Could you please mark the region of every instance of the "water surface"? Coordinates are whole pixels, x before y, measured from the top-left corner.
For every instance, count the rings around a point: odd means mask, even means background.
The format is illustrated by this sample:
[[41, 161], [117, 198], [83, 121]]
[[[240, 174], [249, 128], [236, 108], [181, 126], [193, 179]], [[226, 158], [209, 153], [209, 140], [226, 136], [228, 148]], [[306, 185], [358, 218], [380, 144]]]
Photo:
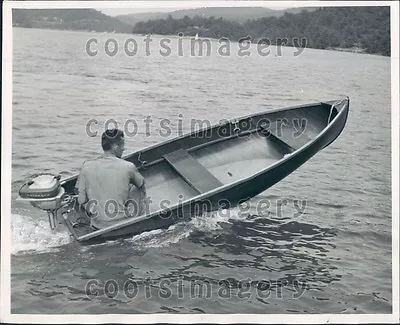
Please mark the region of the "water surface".
[[[306, 49], [302, 55], [294, 57], [292, 48], [284, 49], [282, 56], [260, 57], [255, 50], [249, 57], [223, 57], [213, 54], [209, 57], [179, 57], [174, 50], [169, 58], [159, 55], [158, 37], [154, 36], [151, 48], [155, 54], [146, 57], [142, 50], [132, 58], [120, 51], [114, 58], [106, 55], [100, 49], [108, 37], [115, 37], [122, 45], [129, 35], [26, 29], [14, 28], [12, 159], [12, 255], [11, 284], [13, 313], [264, 313], [392, 313], [391, 269], [391, 203], [390, 58], [377, 56]], [[36, 172], [49, 171], [68, 176], [77, 173], [83, 160], [101, 153], [99, 137], [87, 137], [85, 124], [92, 119], [99, 121], [95, 129], [101, 134], [104, 122], [111, 118], [123, 126], [129, 118], [138, 122], [137, 135], [127, 138], [126, 149], [130, 152], [162, 141], [160, 121], [170, 119], [171, 137], [190, 131], [191, 118], [209, 119], [212, 123], [273, 108], [340, 98], [346, 95], [350, 97], [350, 114], [344, 131], [336, 141], [278, 184], [253, 199], [247, 207], [197, 217], [164, 230], [157, 230], [125, 239], [89, 246], [71, 243], [68, 233], [51, 234], [44, 214], [25, 204], [14, 202], [23, 179]], [[92, 37], [98, 38], [99, 55], [90, 58], [85, 52], [85, 42]], [[120, 289], [115, 296], [108, 291], [108, 296], [101, 290], [111, 279]], [[208, 291], [200, 298], [192, 293], [193, 283], [202, 283]], [[296, 215], [295, 200], [306, 201], [304, 214]], [[137, 285], [137, 293], [122, 290], [129, 279]], [[269, 199], [270, 208], [260, 213], [256, 203]], [[91, 294], [86, 295], [85, 286], [93, 279], [97, 284]], [[152, 121], [146, 131], [145, 116], [151, 116]], [[143, 37], [135, 36], [139, 44]]]

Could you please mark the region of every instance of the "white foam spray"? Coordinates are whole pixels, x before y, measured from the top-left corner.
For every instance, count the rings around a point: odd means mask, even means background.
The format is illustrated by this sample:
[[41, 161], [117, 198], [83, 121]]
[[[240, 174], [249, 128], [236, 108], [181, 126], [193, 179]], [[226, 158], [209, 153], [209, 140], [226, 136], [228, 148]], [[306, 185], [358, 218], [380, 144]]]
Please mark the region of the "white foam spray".
[[21, 254], [37, 252], [47, 252], [56, 250], [56, 248], [67, 244], [71, 242], [70, 235], [66, 229], [58, 229], [56, 232], [51, 230], [46, 216], [35, 217], [19, 214], [12, 214], [11, 222], [12, 234], [12, 245], [11, 254]]
[[[11, 253], [15, 255], [35, 253], [53, 252], [62, 246], [71, 243], [72, 240], [68, 230], [63, 227], [58, 227], [56, 232], [51, 230], [48, 223], [47, 216], [43, 215], [38, 216], [32, 215], [27, 210], [25, 214], [12, 213], [12, 235], [13, 239]], [[231, 220], [239, 220], [244, 218], [238, 208], [218, 211], [193, 217], [190, 221], [180, 222], [171, 226], [167, 229], [158, 229], [138, 234], [127, 240], [133, 243], [137, 246], [145, 248], [156, 248], [165, 247], [178, 242], [188, 237], [195, 231], [210, 232], [214, 232], [222, 229], [222, 224], [229, 224]], [[112, 244], [109, 241], [98, 245]]]
[[217, 211], [193, 217], [191, 220], [184, 222], [179, 222], [171, 226], [167, 229], [159, 229], [141, 233], [129, 239], [129, 241], [140, 247], [147, 248], [155, 248], [166, 247], [172, 244], [175, 244], [188, 237], [195, 231], [200, 231], [209, 233], [222, 230], [222, 224], [230, 224], [232, 220], [239, 220], [245, 218], [237, 207], [232, 209]]

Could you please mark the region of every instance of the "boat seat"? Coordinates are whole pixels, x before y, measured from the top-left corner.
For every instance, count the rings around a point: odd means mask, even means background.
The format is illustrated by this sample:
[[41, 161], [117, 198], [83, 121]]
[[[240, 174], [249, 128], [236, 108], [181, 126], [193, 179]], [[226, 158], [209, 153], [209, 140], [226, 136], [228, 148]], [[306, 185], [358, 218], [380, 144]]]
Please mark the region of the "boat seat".
[[200, 193], [204, 193], [219, 187], [223, 184], [192, 156], [184, 149], [180, 149], [176, 151], [163, 156], [164, 158], [169, 164], [184, 180], [196, 190]]
[[271, 140], [279, 147], [283, 153], [284, 154], [291, 153], [296, 150], [286, 142], [276, 135], [268, 130], [265, 130], [265, 136], [269, 138]]
[[283, 135], [278, 136], [274, 130], [275, 128], [276, 130], [276, 126], [272, 125], [273, 126], [269, 128], [265, 128], [261, 127], [261, 128], [253, 122], [253, 127], [258, 130], [263, 130], [263, 132], [264, 136], [268, 138], [275, 143], [275, 144], [279, 149], [280, 152], [281, 150], [283, 155], [284, 155], [288, 153], [291, 153], [297, 149], [295, 148], [287, 142], [285, 140], [282, 136]]

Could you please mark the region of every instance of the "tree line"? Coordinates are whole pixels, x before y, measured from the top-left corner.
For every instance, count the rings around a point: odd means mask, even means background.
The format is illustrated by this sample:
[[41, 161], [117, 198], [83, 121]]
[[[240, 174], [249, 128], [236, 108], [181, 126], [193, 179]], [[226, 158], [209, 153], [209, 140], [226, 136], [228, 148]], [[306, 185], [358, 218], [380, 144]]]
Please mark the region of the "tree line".
[[13, 26], [17, 26], [27, 28], [39, 28], [58, 29], [81, 30], [96, 31], [100, 32], [107, 31], [109, 32], [114, 31], [124, 33], [131, 33], [132, 25], [125, 24], [117, 19], [113, 18], [93, 9], [13, 9], [12, 12]]
[[235, 42], [244, 37], [249, 36], [256, 42], [263, 38], [268, 38], [273, 45], [283, 39], [288, 39], [288, 45], [292, 45], [293, 40], [306, 38], [308, 47], [320, 49], [339, 48], [348, 49], [355, 48], [368, 53], [390, 56], [390, 7], [325, 7], [312, 12], [304, 10], [297, 14], [287, 13], [280, 17], [266, 17], [247, 21], [242, 24], [236, 22], [214, 17], [202, 17], [196, 16], [192, 18], [187, 16], [180, 19], [173, 19], [171, 15], [164, 19], [151, 20], [136, 23], [133, 29], [133, 34], [147, 34], [176, 35], [181, 32], [186, 36], [195, 36], [219, 39], [225, 37]]

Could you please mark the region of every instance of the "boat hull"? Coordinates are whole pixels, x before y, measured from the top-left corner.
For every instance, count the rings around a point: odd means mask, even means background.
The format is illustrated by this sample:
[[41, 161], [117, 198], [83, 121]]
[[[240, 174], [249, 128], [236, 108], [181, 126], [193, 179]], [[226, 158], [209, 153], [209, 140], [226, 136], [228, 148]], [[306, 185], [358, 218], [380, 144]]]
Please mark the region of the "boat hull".
[[[266, 190], [290, 174], [321, 150], [334, 141], [342, 132], [348, 116], [349, 99], [338, 102], [326, 102], [277, 110], [247, 117], [217, 127], [213, 127], [128, 155], [125, 159], [134, 163], [144, 175], [152, 197], [158, 203], [169, 194], [168, 204], [151, 206], [145, 215], [121, 221], [109, 227], [92, 232], [86, 227], [79, 229], [72, 227], [68, 219], [65, 220], [68, 227], [78, 241], [88, 242], [138, 234], [145, 231], [168, 227], [177, 222], [188, 219], [193, 216], [221, 209], [228, 209], [248, 200]], [[293, 122], [306, 116], [309, 126], [298, 138], [293, 136]], [[281, 137], [275, 132], [271, 131], [271, 126], [279, 119], [286, 119], [289, 123], [284, 123], [280, 130]], [[76, 179], [72, 178], [62, 183], [66, 191], [72, 192]], [[251, 151], [254, 146], [254, 155], [258, 159], [250, 159], [248, 151], [241, 155], [242, 148], [248, 144]], [[267, 129], [259, 122], [267, 117], [271, 123]], [[197, 177], [193, 171], [193, 165], [201, 176]], [[242, 121], [248, 121], [247, 125]], [[208, 131], [208, 137], [204, 136]], [[232, 152], [231, 156], [226, 154]]]

